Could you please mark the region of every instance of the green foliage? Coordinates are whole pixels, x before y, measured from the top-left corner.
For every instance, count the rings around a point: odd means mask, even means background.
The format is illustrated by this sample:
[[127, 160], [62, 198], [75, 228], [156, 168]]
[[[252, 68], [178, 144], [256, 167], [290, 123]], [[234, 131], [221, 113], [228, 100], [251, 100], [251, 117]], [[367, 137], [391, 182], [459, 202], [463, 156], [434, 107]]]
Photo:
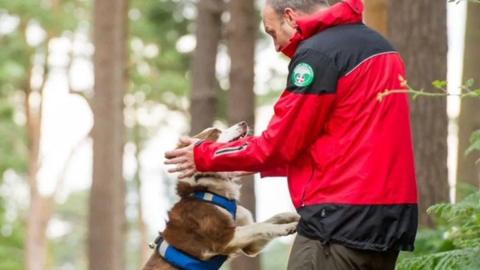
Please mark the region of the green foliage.
[[[36, 56], [44, 54], [48, 44], [44, 40], [34, 45], [27, 43], [26, 33], [29, 25], [35, 24], [45, 32], [47, 38], [56, 37], [75, 30], [80, 21], [79, 17], [89, 18], [90, 14], [83, 11], [89, 6], [90, 0], [73, 0], [51, 1], [29, 0], [14, 1], [6, 0], [0, 0], [0, 20], [7, 18], [14, 18], [18, 22], [12, 32], [3, 32], [0, 36], [0, 92], [0, 187], [2, 184], [5, 171], [12, 170], [21, 175], [26, 175], [28, 157], [24, 110], [25, 92], [30, 81], [30, 74]], [[14, 217], [20, 213], [11, 214], [5, 203], [9, 198], [0, 197], [0, 269], [23, 269], [23, 260], [25, 229], [19, 218]], [[56, 6], [51, 5], [56, 2]]]
[[270, 270], [285, 269], [288, 263], [288, 259], [291, 246], [291, 244], [287, 244], [282, 242], [278, 240], [274, 240], [271, 244], [268, 245], [264, 252], [262, 252], [261, 261], [261, 269], [266, 270]]
[[478, 258], [478, 252], [480, 251], [477, 247], [476, 249], [472, 248], [473, 249], [468, 249], [454, 250], [446, 252], [436, 253], [429, 255], [414, 257], [407, 260], [403, 260], [397, 265], [396, 270], [423, 270], [427, 269], [438, 270], [475, 270], [479, 269], [480, 265], [480, 261]]
[[429, 208], [427, 212], [435, 217], [439, 228], [435, 231], [420, 232], [416, 242], [417, 249], [413, 255], [409, 255], [403, 254], [397, 265], [397, 270], [410, 270], [414, 269], [423, 270], [433, 270], [447, 269], [451, 270], [460, 269], [480, 269], [480, 227], [480, 192], [476, 192], [468, 196], [460, 202], [455, 204], [444, 203], [435, 205]]
[[435, 80], [432, 84], [435, 88], [443, 90], [447, 87], [447, 81], [441, 80]]
[[[288, 261], [291, 245], [283, 242], [279, 240], [273, 240], [262, 252], [260, 259], [261, 261], [261, 270], [273, 270], [286, 269]], [[227, 270], [232, 269], [228, 263], [225, 263], [220, 270]]]
[[[135, 14], [130, 21], [130, 28], [131, 44], [139, 44], [140, 46], [130, 46], [132, 67], [129, 71], [130, 77], [132, 83], [131, 92], [137, 92], [139, 91], [144, 92], [146, 99], [165, 104], [172, 109], [176, 109], [181, 108], [181, 104], [178, 102], [179, 98], [187, 96], [190, 86], [189, 73], [190, 59], [188, 54], [178, 53], [177, 46], [178, 39], [190, 33], [193, 22], [182, 14], [188, 10], [194, 9], [193, 1], [149, 1], [137, 0], [131, 2], [131, 14]], [[141, 51], [147, 47], [158, 49], [158, 55], [150, 56]], [[172, 99], [166, 98], [166, 93], [172, 94], [178, 98]], [[140, 67], [148, 67], [148, 73]]]
[[67, 29], [71, 30], [74, 29], [78, 21], [76, 17], [71, 15], [77, 11], [78, 6], [85, 6], [90, 1], [80, 0], [82, 1], [66, 0], [58, 1], [58, 6], [52, 7], [50, 3], [46, 1], [32, 0], [11, 1], [7, 0], [0, 0], [0, 9], [6, 10], [15, 15], [19, 16], [21, 20], [21, 24], [25, 25], [29, 22], [34, 21], [38, 22], [43, 28], [52, 35], [57, 35]]
[[23, 241], [25, 228], [19, 222], [15, 222], [7, 221], [5, 214], [4, 204], [0, 200], [0, 269], [19, 270], [23, 269]]
[[467, 155], [474, 151], [480, 151], [480, 130], [475, 130], [477, 131], [473, 132], [470, 138], [470, 142], [471, 144], [469, 148], [467, 149], [465, 154]]
[[24, 130], [20, 126], [14, 122], [14, 107], [6, 100], [8, 99], [0, 97], [0, 179], [3, 179], [3, 173], [8, 169], [12, 169], [18, 172], [25, 172], [26, 168], [26, 150]]
[[87, 209], [88, 201], [88, 191], [84, 190], [71, 194], [65, 202], [59, 206], [55, 215], [54, 219], [64, 225], [66, 230], [65, 233], [58, 237], [53, 238], [50, 242], [51, 243], [50, 247], [55, 257], [54, 264], [52, 269], [61, 269], [62, 267], [74, 269], [87, 269], [87, 258], [85, 245], [87, 233], [87, 217], [88, 213]]
[[434, 205], [427, 210], [428, 213], [435, 216], [450, 227], [447, 233], [448, 233], [447, 238], [452, 239], [454, 246], [462, 248], [469, 248], [480, 247], [480, 193], [473, 193], [457, 204], [446, 204], [448, 203]]

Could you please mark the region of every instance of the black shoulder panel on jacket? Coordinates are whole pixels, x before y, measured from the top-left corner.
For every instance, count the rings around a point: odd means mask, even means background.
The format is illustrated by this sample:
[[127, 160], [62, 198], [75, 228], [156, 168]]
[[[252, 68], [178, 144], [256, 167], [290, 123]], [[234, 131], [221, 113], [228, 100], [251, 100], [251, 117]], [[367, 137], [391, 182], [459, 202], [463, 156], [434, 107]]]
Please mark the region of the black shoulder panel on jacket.
[[294, 58], [299, 54], [307, 50], [313, 50], [330, 58], [338, 70], [340, 77], [347, 74], [358, 66], [364, 61], [377, 55], [390, 52], [396, 52], [391, 44], [377, 32], [362, 24], [350, 24], [333, 27], [322, 31], [301, 43]]
[[303, 94], [320, 94], [335, 93], [339, 76], [338, 75], [338, 70], [332, 60], [327, 56], [312, 49], [299, 49], [289, 65], [289, 72], [287, 86], [287, 91]]

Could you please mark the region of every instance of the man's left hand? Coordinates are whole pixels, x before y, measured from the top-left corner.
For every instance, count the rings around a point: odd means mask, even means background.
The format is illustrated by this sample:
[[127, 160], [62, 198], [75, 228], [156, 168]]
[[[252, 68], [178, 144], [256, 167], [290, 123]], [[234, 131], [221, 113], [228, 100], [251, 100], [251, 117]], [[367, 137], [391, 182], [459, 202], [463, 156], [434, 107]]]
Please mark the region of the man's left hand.
[[176, 167], [168, 170], [169, 174], [170, 173], [180, 172], [179, 179], [190, 177], [192, 177], [197, 171], [195, 164], [194, 157], [193, 149], [195, 145], [195, 143], [199, 141], [199, 139], [188, 137], [180, 137], [180, 144], [188, 146], [173, 150], [165, 153], [165, 157], [167, 160], [164, 164], [171, 165], [176, 165]]

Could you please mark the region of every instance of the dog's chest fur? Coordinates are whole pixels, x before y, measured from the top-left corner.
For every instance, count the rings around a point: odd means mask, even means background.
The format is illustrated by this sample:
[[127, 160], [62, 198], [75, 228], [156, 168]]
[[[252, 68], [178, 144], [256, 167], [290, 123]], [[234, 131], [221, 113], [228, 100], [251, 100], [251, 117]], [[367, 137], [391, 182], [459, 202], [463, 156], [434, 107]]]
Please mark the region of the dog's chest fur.
[[235, 232], [235, 221], [231, 215], [226, 211], [213, 204], [192, 198], [191, 194], [198, 191], [207, 191], [216, 193], [223, 196], [235, 194], [238, 185], [228, 181], [217, 179], [201, 179], [197, 182], [180, 181], [177, 185], [177, 192], [181, 199], [171, 210], [168, 215], [169, 217], [166, 228], [162, 234], [165, 240], [173, 246], [195, 257], [205, 259], [222, 252], [227, 244], [232, 240]]

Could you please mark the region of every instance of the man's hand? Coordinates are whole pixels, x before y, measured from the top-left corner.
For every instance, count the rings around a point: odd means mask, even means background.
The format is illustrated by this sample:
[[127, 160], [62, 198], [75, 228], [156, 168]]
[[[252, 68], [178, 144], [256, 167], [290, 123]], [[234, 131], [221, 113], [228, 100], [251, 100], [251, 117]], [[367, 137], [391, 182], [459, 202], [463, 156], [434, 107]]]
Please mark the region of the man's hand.
[[199, 141], [199, 139], [188, 137], [180, 137], [180, 143], [187, 146], [164, 153], [166, 159], [165, 164], [170, 165], [176, 165], [176, 167], [168, 170], [169, 173], [173, 173], [177, 172], [181, 173], [179, 176], [180, 179], [190, 177], [194, 175], [197, 171], [195, 166], [193, 149], [195, 145], [195, 143]]

